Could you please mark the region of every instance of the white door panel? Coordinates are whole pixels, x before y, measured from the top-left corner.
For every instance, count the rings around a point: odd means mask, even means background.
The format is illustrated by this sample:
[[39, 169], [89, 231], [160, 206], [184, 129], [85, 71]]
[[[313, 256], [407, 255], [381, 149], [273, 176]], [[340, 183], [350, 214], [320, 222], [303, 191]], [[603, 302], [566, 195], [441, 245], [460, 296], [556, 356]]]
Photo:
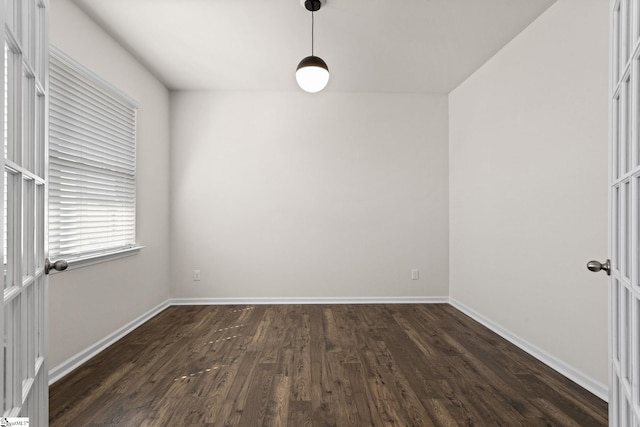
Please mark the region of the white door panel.
[[609, 232], [610, 274], [610, 368], [609, 419], [612, 426], [640, 426], [640, 353], [639, 349], [640, 317], [640, 295], [638, 247], [640, 228], [638, 213], [640, 173], [639, 127], [640, 75], [640, 20], [640, 0], [611, 0], [611, 52], [610, 117]]
[[44, 267], [45, 258], [47, 133], [48, 35], [47, 30], [48, 0], [3, 0], [1, 18], [3, 26], [4, 54], [3, 117], [4, 153], [2, 157], [3, 219], [2, 225], [4, 274], [3, 297], [0, 307], [0, 327], [5, 349], [0, 355], [0, 363], [5, 368], [0, 370], [3, 386], [0, 390], [3, 417], [28, 417], [31, 426], [48, 426], [48, 381], [46, 325], [47, 315], [47, 278]]

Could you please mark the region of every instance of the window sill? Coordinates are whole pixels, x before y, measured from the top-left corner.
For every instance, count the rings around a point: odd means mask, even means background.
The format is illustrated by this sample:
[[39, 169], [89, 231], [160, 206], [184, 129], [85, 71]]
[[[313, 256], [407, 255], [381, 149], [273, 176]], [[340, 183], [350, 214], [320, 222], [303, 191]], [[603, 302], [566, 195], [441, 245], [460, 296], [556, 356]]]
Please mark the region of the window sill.
[[[67, 270], [72, 270], [119, 259], [131, 256], [137, 255], [144, 246], [134, 246], [129, 248], [108, 252], [88, 255], [67, 260], [68, 264]], [[52, 269], [51, 274], [61, 273]]]

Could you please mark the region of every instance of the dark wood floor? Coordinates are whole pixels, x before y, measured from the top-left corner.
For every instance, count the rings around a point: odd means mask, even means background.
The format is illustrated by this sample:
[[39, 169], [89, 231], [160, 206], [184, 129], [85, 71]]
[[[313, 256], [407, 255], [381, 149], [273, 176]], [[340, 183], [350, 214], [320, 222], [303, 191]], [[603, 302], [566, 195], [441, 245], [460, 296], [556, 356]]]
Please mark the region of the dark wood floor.
[[607, 426], [607, 404], [448, 305], [267, 305], [245, 306], [172, 306], [52, 386], [50, 392], [50, 426], [116, 425], [121, 426], [431, 426]]

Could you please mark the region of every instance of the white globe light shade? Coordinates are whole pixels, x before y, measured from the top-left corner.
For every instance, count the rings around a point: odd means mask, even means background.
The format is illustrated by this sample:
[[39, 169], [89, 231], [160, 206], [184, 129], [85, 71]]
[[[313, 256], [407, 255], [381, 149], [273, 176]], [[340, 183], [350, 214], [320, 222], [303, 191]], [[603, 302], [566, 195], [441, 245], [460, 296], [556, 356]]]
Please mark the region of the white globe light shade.
[[314, 93], [321, 91], [327, 85], [329, 78], [329, 71], [327, 65], [321, 58], [314, 56], [308, 56], [299, 63], [296, 72], [296, 80], [301, 89], [307, 92]]

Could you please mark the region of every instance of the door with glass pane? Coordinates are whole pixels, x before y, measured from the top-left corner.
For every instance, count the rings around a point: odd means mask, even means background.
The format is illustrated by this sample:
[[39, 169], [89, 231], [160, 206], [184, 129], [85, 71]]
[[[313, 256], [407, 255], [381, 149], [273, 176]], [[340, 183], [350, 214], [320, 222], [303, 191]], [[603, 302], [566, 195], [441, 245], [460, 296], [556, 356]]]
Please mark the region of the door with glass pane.
[[609, 386], [610, 426], [640, 426], [640, 326], [639, 238], [640, 228], [639, 210], [640, 174], [640, 133], [638, 116], [640, 109], [640, 0], [611, 0], [611, 38], [610, 143], [610, 175], [609, 179], [610, 201], [610, 225], [609, 250], [611, 259], [610, 274], [610, 344], [611, 382]]
[[0, 326], [5, 350], [0, 355], [2, 386], [0, 393], [5, 417], [29, 417], [31, 426], [48, 426], [48, 369], [46, 360], [47, 348], [47, 277], [45, 273], [46, 149], [48, 49], [47, 21], [49, 0], [3, 0], [0, 17], [3, 21], [4, 59], [3, 115], [4, 151], [2, 158], [3, 209], [4, 219], [2, 223], [4, 272], [4, 296], [0, 309]]

